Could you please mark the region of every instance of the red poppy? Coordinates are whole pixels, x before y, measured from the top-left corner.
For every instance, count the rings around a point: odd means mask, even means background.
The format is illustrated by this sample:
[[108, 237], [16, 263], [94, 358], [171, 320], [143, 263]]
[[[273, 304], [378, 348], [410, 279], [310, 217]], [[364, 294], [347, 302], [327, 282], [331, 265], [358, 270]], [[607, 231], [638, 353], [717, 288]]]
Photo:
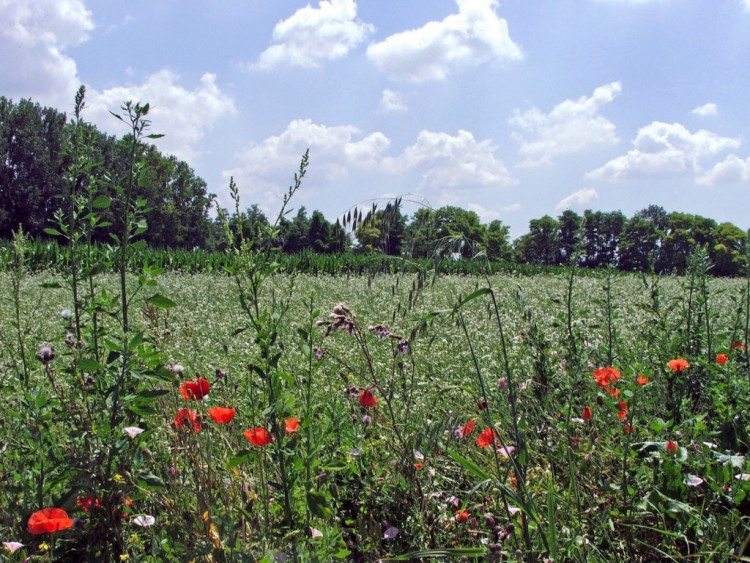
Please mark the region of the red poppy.
[[460, 523], [466, 522], [469, 519], [470, 515], [467, 509], [460, 509], [456, 511], [456, 521]]
[[210, 416], [216, 423], [221, 424], [225, 424], [230, 422], [234, 417], [236, 413], [235, 409], [231, 408], [223, 407], [213, 407], [208, 410]]
[[263, 427], [257, 427], [255, 428], [249, 429], [243, 432], [244, 436], [256, 447], [262, 447], [267, 445], [271, 443], [273, 439], [272, 435]]
[[418, 461], [415, 465], [416, 470], [421, 470], [423, 468], [423, 464], [419, 462]]
[[294, 433], [299, 430], [300, 422], [298, 418], [291, 417], [293, 418], [287, 418], [284, 422], [285, 426], [285, 434], [289, 435]]
[[585, 406], [583, 410], [582, 415], [583, 421], [587, 421], [591, 420], [592, 416], [592, 410], [589, 406]]
[[727, 354], [718, 354], [716, 357], [716, 362], [719, 366], [720, 365], [726, 364], [729, 360], [729, 358]]
[[678, 373], [690, 367], [690, 365], [685, 359], [681, 358], [676, 358], [678, 359], [673, 359], [668, 362], [669, 369], [673, 371]]
[[209, 394], [210, 388], [209, 382], [200, 376], [196, 382], [189, 381], [180, 386], [180, 391], [183, 398], [188, 399], [202, 399]]
[[187, 424], [188, 426], [192, 425], [192, 430], [195, 432], [199, 432], [201, 428], [200, 419], [195, 411], [187, 409], [180, 409], [174, 419], [174, 424], [176, 428], [181, 428]]
[[623, 401], [618, 403], [619, 410], [618, 415], [619, 419], [624, 419], [627, 417], [628, 411], [627, 403]]
[[630, 424], [626, 424], [624, 428], [624, 432], [627, 433], [631, 433], [635, 430], [634, 426]]
[[637, 384], [641, 386], [644, 385], [649, 382], [649, 378], [643, 374], [641, 372], [637, 377]]
[[46, 508], [33, 513], [30, 517], [28, 523], [28, 530], [31, 534], [36, 535], [47, 533], [52, 533], [70, 528], [74, 525], [74, 522], [63, 509], [57, 508]]
[[666, 445], [666, 452], [669, 454], [678, 454], [679, 452], [679, 448], [677, 442], [673, 441], [668, 441]]
[[509, 479], [510, 479], [511, 485], [514, 488], [518, 488], [518, 478], [514, 472], [510, 471], [508, 475]]
[[359, 398], [359, 403], [362, 407], [366, 408], [377, 407], [377, 400], [373, 393], [369, 389], [365, 389], [360, 393]]
[[89, 512], [92, 507], [97, 508], [100, 506], [100, 500], [92, 495], [91, 495], [87, 497], [77, 497], [76, 502], [77, 506], [85, 512]]
[[473, 431], [475, 425], [474, 421], [470, 420], [462, 427], [461, 432], [461, 436], [465, 437], [471, 435]]
[[493, 444], [494, 441], [497, 437], [497, 431], [493, 428], [486, 428], [475, 441], [477, 446], [484, 448], [489, 445]]
[[614, 368], [608, 366], [603, 368], [599, 368], [595, 370], [593, 377], [597, 385], [603, 388], [613, 397], [618, 397], [620, 390], [614, 388], [613, 384], [621, 378], [621, 372]]
[[732, 348], [735, 350], [739, 349], [741, 350], [745, 350], [746, 348], [745, 344], [742, 343], [738, 341], [735, 341], [733, 344]]

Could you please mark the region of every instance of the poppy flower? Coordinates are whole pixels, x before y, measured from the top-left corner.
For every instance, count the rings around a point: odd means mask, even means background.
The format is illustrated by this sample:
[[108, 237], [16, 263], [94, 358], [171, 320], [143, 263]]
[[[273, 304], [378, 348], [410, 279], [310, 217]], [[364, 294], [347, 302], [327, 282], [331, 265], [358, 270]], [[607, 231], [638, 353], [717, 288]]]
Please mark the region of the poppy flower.
[[666, 452], [669, 454], [678, 454], [679, 452], [679, 448], [677, 442], [673, 441], [668, 441], [666, 445]]
[[630, 424], [626, 424], [624, 427], [624, 432], [627, 434], [631, 433], [635, 430], [634, 426]]
[[588, 421], [591, 420], [592, 416], [592, 410], [589, 406], [585, 406], [582, 412], [582, 417], [584, 421]]
[[685, 369], [690, 368], [690, 365], [685, 359], [681, 358], [676, 358], [678, 359], [673, 359], [668, 362], [668, 368], [674, 372], [680, 373]]
[[739, 349], [741, 350], [745, 350], [746, 348], [746, 346], [742, 343], [738, 341], [735, 341], [733, 344], [732, 348], [735, 350]]
[[466, 522], [469, 519], [470, 515], [467, 509], [460, 509], [456, 511], [456, 521], [460, 523]]
[[199, 377], [197, 381], [193, 382], [193, 381], [186, 382], [180, 386], [180, 391], [183, 398], [188, 399], [195, 399], [200, 400], [210, 393], [210, 384], [206, 379]]
[[100, 502], [98, 498], [91, 495], [87, 497], [78, 497], [75, 504], [85, 512], [89, 512], [92, 507], [97, 508], [100, 506]]
[[235, 409], [231, 408], [223, 407], [213, 407], [208, 410], [210, 416], [215, 423], [221, 424], [225, 424], [230, 422], [234, 417], [236, 413]]
[[256, 447], [262, 447], [267, 445], [271, 443], [273, 438], [269, 432], [263, 427], [257, 427], [255, 428], [249, 429], [243, 432], [244, 436]]
[[188, 428], [191, 424], [193, 432], [199, 432], [201, 428], [200, 419], [195, 411], [187, 409], [180, 409], [174, 419], [174, 424], [176, 428], [181, 428], [187, 424]]
[[649, 378], [643, 374], [641, 372], [637, 377], [637, 384], [641, 386], [644, 385], [649, 382]]
[[28, 523], [28, 530], [30, 534], [37, 535], [47, 533], [52, 533], [70, 528], [74, 525], [74, 522], [63, 509], [57, 508], [46, 508], [33, 513], [30, 517]]
[[728, 355], [726, 354], [718, 354], [716, 357], [716, 362], [719, 366], [720, 365], [726, 364], [729, 360]]
[[627, 403], [623, 401], [618, 403], [619, 411], [617, 416], [621, 419], [625, 419], [627, 416], [628, 412]]
[[471, 435], [473, 431], [475, 424], [473, 420], [469, 420], [461, 429], [461, 436], [464, 437]]
[[298, 418], [291, 417], [293, 418], [287, 418], [284, 422], [285, 428], [285, 434], [289, 435], [294, 433], [299, 430], [300, 422]]
[[482, 448], [492, 444], [497, 437], [497, 433], [495, 429], [490, 427], [485, 429], [476, 440], [476, 445]]
[[599, 368], [594, 371], [593, 377], [597, 385], [604, 389], [613, 397], [617, 397], [621, 391], [613, 387], [613, 384], [617, 381], [621, 379], [621, 372], [614, 368], [607, 366], [608, 367]]
[[361, 407], [367, 408], [376, 407], [377, 405], [377, 400], [373, 393], [368, 389], [364, 389], [359, 395], [359, 403]]
[[419, 462], [418, 461], [415, 465], [416, 470], [421, 470], [423, 467], [423, 463]]

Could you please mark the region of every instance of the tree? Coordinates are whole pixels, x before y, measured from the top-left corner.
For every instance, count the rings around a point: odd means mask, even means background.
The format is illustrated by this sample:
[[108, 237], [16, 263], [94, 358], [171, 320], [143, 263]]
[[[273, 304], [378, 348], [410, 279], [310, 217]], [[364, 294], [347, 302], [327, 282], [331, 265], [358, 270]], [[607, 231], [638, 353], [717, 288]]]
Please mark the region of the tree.
[[621, 233], [625, 222], [625, 216], [619, 211], [608, 212], [585, 210], [583, 222], [584, 265], [591, 267], [603, 267], [609, 265], [617, 265], [618, 249]]
[[300, 252], [308, 247], [308, 233], [310, 224], [310, 220], [307, 216], [306, 209], [302, 205], [293, 220], [289, 222], [285, 217], [280, 220], [279, 231], [282, 242], [282, 248], [284, 252], [293, 253]]
[[577, 253], [580, 252], [583, 218], [572, 210], [567, 209], [558, 217], [559, 235], [560, 263], [574, 265], [572, 262]]
[[437, 244], [437, 231], [435, 225], [434, 214], [434, 210], [427, 208], [420, 208], [416, 212], [406, 228], [405, 234], [406, 246], [406, 254], [411, 257], [416, 258], [429, 258], [435, 255]]
[[511, 261], [513, 254], [513, 250], [509, 240], [509, 227], [502, 224], [501, 220], [494, 220], [489, 223], [486, 232], [486, 253], [489, 260], [500, 260]]
[[474, 256], [485, 239], [485, 228], [480, 222], [479, 216], [475, 212], [452, 206], [444, 206], [436, 211], [433, 218], [438, 246], [438, 251], [444, 256], [459, 254], [464, 258], [470, 258]]
[[0, 237], [8, 238], [21, 225], [26, 233], [33, 237], [41, 234], [49, 218], [61, 204], [56, 198], [65, 192], [64, 172], [66, 165], [63, 150], [66, 116], [50, 108], [44, 108], [24, 98], [17, 104], [4, 97], [0, 97]]
[[529, 232], [516, 240], [515, 247], [517, 260], [526, 263], [551, 265], [559, 264], [560, 258], [559, 223], [548, 214], [539, 219], [532, 219], [529, 223]]
[[720, 223], [715, 231], [714, 242], [713, 246], [709, 250], [709, 256], [714, 264], [714, 268], [713, 272], [718, 275], [731, 276], [741, 274], [745, 263], [748, 238], [748, 234], [731, 223]]
[[317, 253], [326, 253], [330, 251], [331, 224], [328, 222], [320, 211], [315, 210], [312, 214], [307, 235], [307, 246]]
[[394, 202], [389, 202], [384, 209], [377, 210], [377, 203], [358, 224], [355, 233], [361, 249], [376, 250], [390, 256], [400, 256], [406, 228], [406, 218], [401, 214], [400, 207], [401, 199], [397, 198]]

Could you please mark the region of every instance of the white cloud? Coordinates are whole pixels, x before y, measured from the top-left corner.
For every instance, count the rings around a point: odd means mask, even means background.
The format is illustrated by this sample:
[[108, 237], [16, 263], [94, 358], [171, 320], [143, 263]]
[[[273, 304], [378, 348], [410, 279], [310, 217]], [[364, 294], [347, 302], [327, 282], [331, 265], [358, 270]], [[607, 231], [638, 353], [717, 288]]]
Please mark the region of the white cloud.
[[1, 0], [0, 5], [0, 50], [3, 54], [0, 58], [0, 92], [9, 97], [30, 97], [41, 104], [65, 108], [72, 108], [74, 96], [80, 84], [75, 60], [64, 53], [66, 49], [84, 42], [94, 27], [92, 15], [81, 0]]
[[356, 18], [357, 8], [355, 0], [324, 0], [319, 2], [319, 8], [314, 8], [309, 5], [296, 11], [293, 15], [277, 24], [273, 32], [273, 44], [260, 55], [256, 67], [262, 69], [268, 69], [283, 65], [306, 67], [317, 67], [321, 61], [337, 59], [344, 56], [353, 48], [365, 41], [374, 31], [374, 26], [363, 22]]
[[744, 7], [746, 11], [750, 12], [750, 0], [743, 0]]
[[597, 202], [599, 197], [597, 191], [593, 188], [588, 188], [586, 187], [570, 194], [559, 202], [556, 206], [554, 211], [557, 216], [565, 210], [570, 209], [576, 211], [583, 211], [590, 208], [591, 204]]
[[676, 176], [700, 173], [700, 162], [725, 150], [739, 148], [740, 139], [719, 136], [703, 129], [693, 133], [679, 123], [670, 124], [656, 121], [640, 129], [633, 143], [634, 148], [626, 154], [609, 161], [603, 166], [586, 174], [586, 178], [612, 180], [651, 176]]
[[703, 105], [695, 108], [694, 108], [691, 113], [702, 117], [717, 115], [718, 111], [717, 105], [714, 103], [707, 103]]
[[489, 140], [478, 142], [470, 132], [461, 129], [455, 137], [443, 132], [432, 132], [424, 130], [419, 133], [416, 143], [406, 149], [399, 157], [385, 159], [383, 164], [386, 169], [397, 173], [418, 168], [422, 173], [421, 188], [449, 189], [479, 187], [494, 187], [511, 185], [517, 183], [503, 163], [494, 156], [496, 148]]
[[178, 84], [179, 76], [170, 71], [163, 70], [149, 76], [145, 82], [139, 85], [113, 87], [100, 92], [91, 89], [87, 96], [89, 110], [84, 116], [101, 128], [120, 135], [128, 132], [110, 115], [109, 110], [117, 113], [124, 101], [129, 100], [134, 102], [149, 103], [151, 109], [147, 117], [152, 121], [152, 133], [162, 133], [166, 136], [155, 142], [160, 151], [174, 155], [183, 160], [194, 162], [201, 154], [197, 146], [206, 132], [221, 117], [235, 113], [235, 107], [232, 99], [222, 92], [217, 85], [215, 75], [207, 73], [201, 77], [199, 86], [191, 91]]
[[471, 203], [466, 206], [469, 211], [474, 211], [479, 217], [483, 224], [487, 224], [494, 220], [502, 219], [503, 213], [507, 213], [516, 212], [521, 210], [521, 205], [517, 203], [499, 207], [496, 209], [488, 209], [477, 203]]
[[382, 95], [380, 105], [381, 110], [385, 112], [402, 112], [408, 109], [401, 96], [399, 93], [389, 89], [384, 89]]
[[603, 106], [613, 101], [622, 89], [618, 81], [596, 88], [591, 97], [582, 97], [577, 100], [566, 100], [558, 104], [546, 115], [536, 108], [523, 111], [516, 109], [509, 119], [509, 124], [518, 130], [512, 135], [522, 143], [519, 152], [525, 159], [521, 166], [534, 166], [542, 164], [551, 164], [554, 156], [578, 152], [597, 145], [611, 145], [618, 142], [615, 132], [615, 125], [599, 114]]
[[711, 185], [727, 183], [750, 182], [750, 157], [744, 160], [731, 153], [725, 160], [716, 164], [707, 172], [696, 179], [696, 183], [706, 185]]
[[272, 136], [248, 148], [240, 157], [243, 163], [240, 167], [222, 172], [226, 178], [234, 177], [242, 194], [263, 206], [276, 207], [281, 191], [287, 186], [279, 183], [279, 178], [287, 178], [298, 168], [301, 155], [310, 148], [311, 176], [331, 182], [347, 176], [352, 168], [370, 169], [380, 163], [383, 153], [390, 147], [390, 141], [384, 134], [377, 132], [364, 136], [360, 130], [351, 125], [331, 126], [317, 124], [309, 119], [292, 121], [280, 135]]
[[445, 79], [451, 72], [491, 61], [503, 63], [520, 60], [523, 56], [520, 47], [510, 39], [507, 21], [497, 16], [495, 10], [498, 5], [497, 0], [456, 0], [459, 11], [439, 21], [432, 21], [417, 29], [405, 31], [392, 35], [381, 42], [371, 44], [367, 50], [367, 57], [392, 79], [416, 82]]

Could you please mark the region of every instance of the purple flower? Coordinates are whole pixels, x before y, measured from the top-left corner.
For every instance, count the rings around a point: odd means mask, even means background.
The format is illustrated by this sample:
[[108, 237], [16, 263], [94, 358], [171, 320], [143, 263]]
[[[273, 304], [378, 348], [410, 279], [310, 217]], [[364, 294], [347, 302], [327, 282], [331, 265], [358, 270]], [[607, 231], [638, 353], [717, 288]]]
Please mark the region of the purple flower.
[[405, 339], [398, 344], [398, 345], [397, 349], [399, 354], [407, 354], [409, 351], [409, 340]]
[[55, 357], [55, 353], [53, 348], [49, 346], [41, 346], [37, 352], [36, 359], [46, 365], [50, 363]]

